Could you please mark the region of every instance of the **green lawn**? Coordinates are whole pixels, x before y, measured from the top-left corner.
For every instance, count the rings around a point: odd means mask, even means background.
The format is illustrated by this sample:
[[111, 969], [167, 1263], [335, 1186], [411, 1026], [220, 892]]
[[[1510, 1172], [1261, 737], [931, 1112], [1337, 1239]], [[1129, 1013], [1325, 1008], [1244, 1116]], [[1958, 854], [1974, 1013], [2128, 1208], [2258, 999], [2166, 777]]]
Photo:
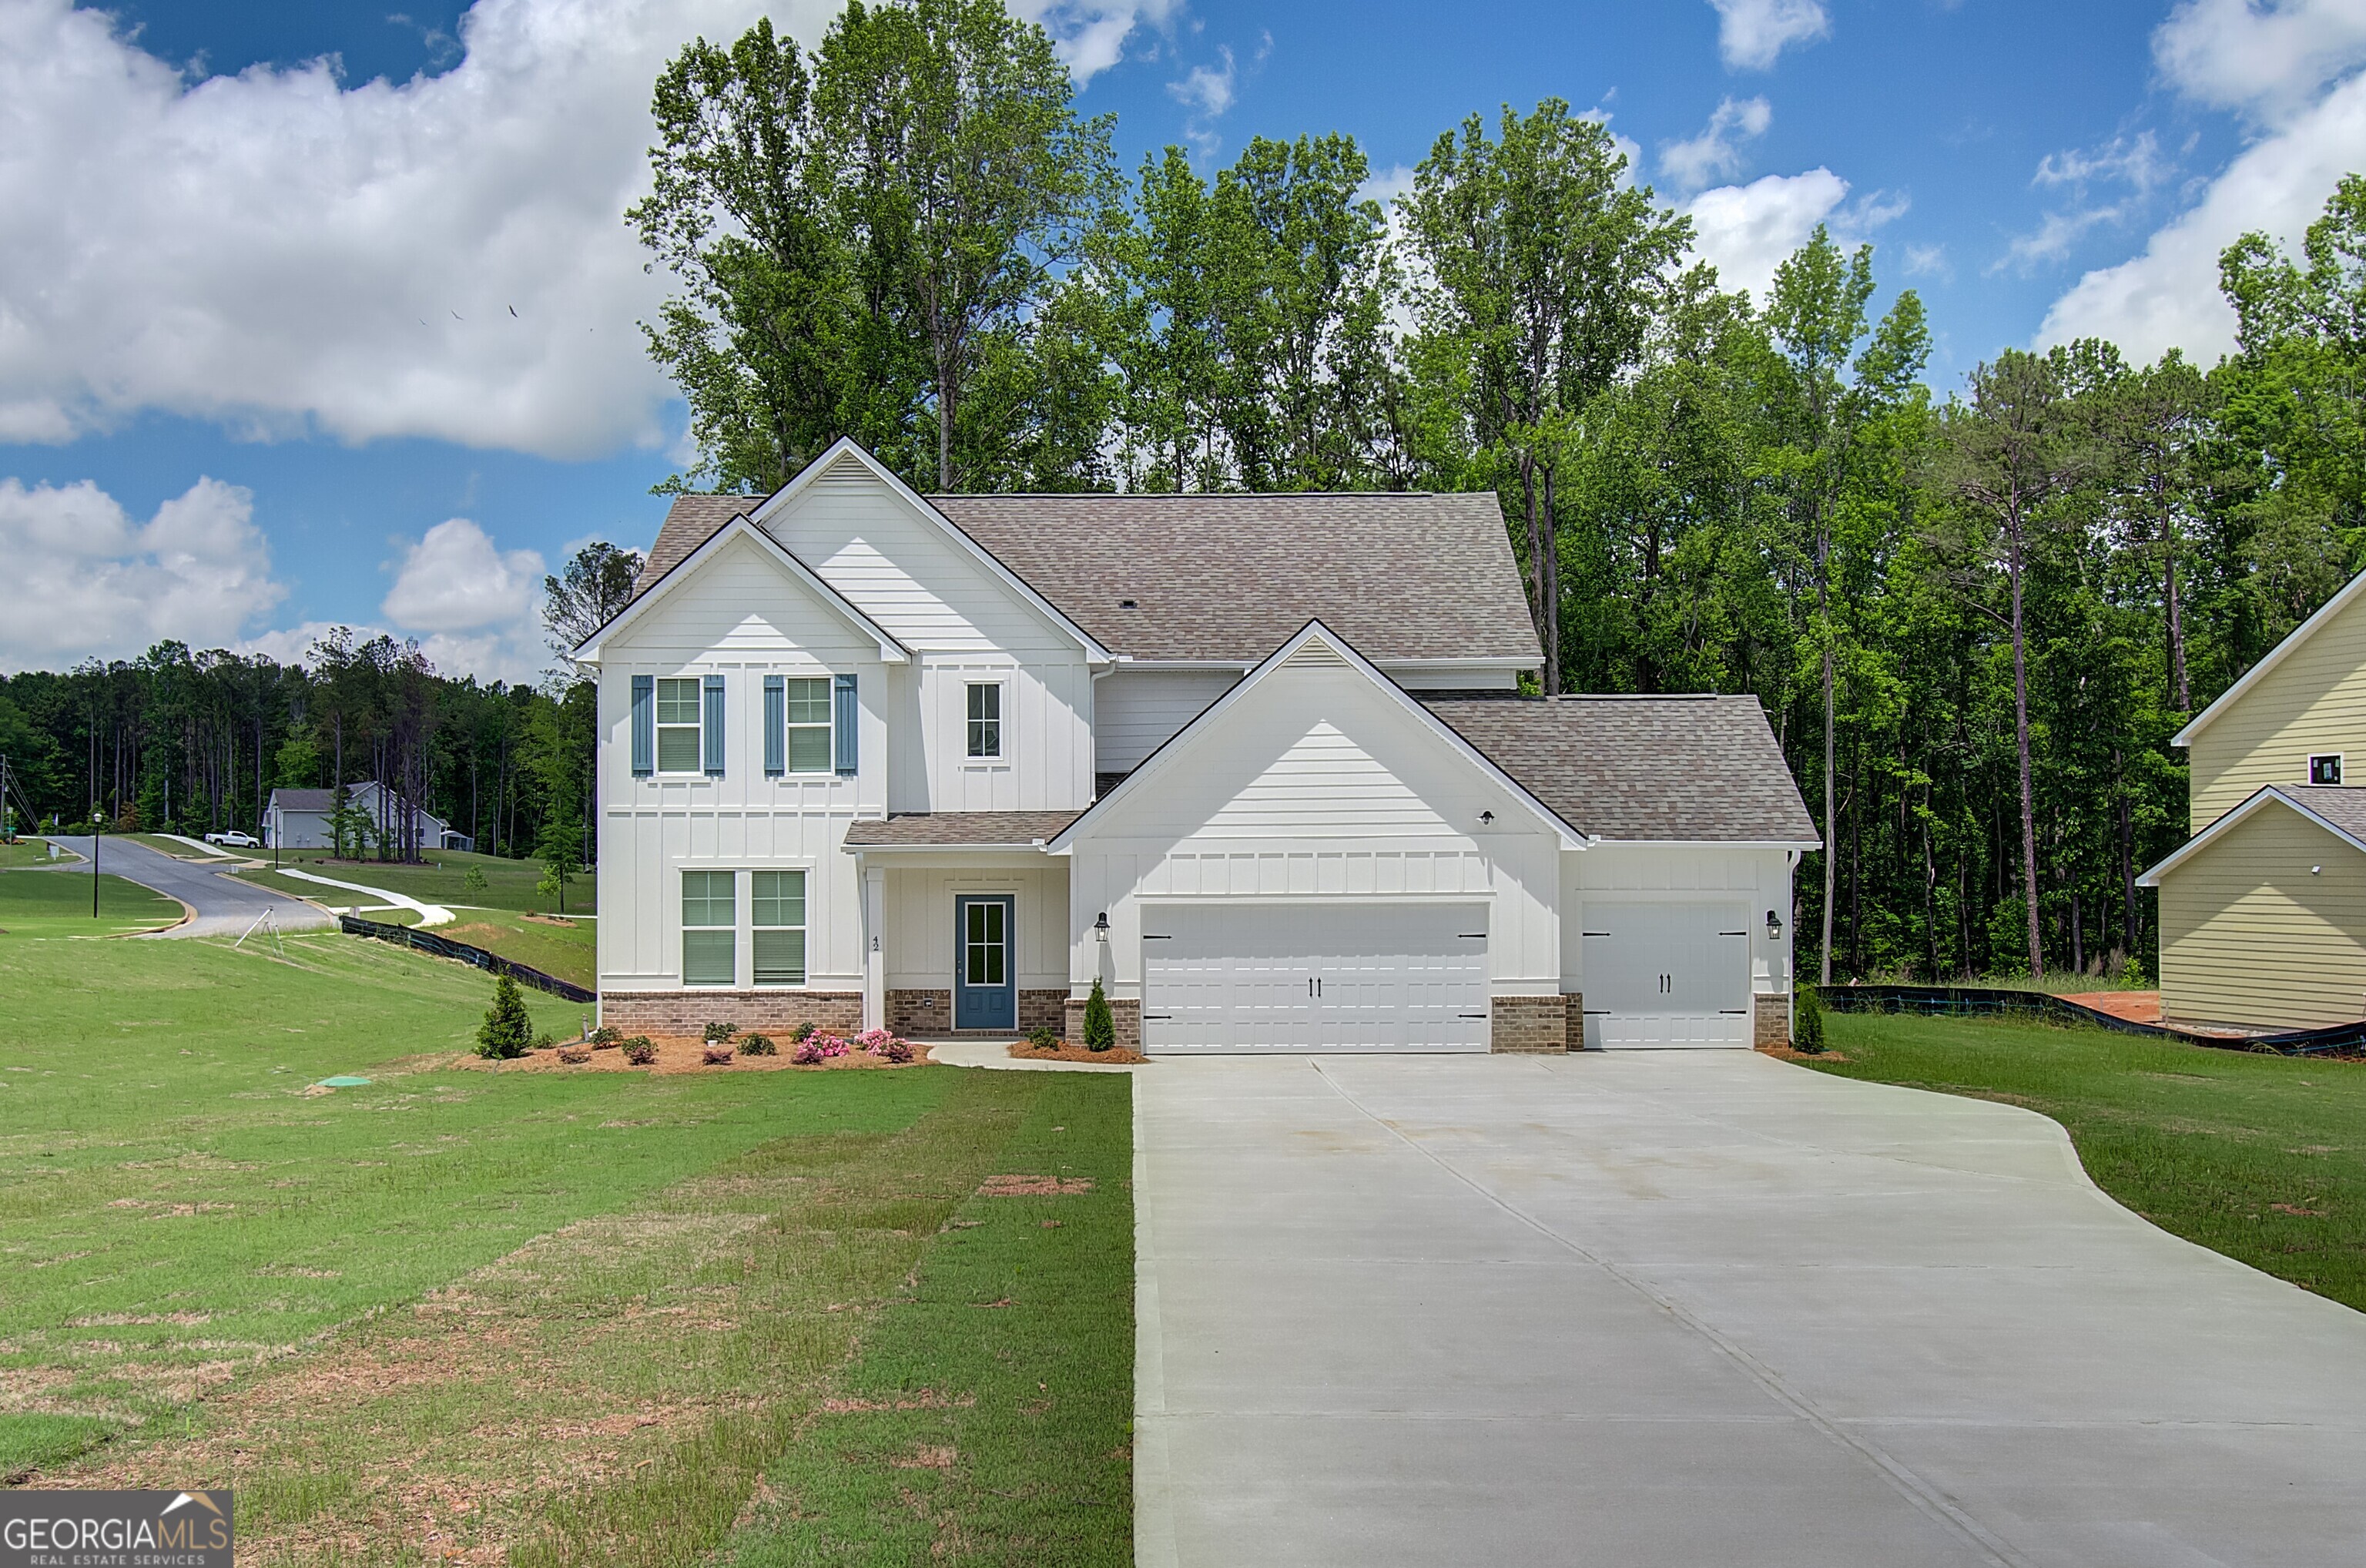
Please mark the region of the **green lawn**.
[[[177, 901], [102, 871], [96, 917], [93, 917], [92, 881], [87, 872], [22, 869], [0, 871], [0, 929], [9, 940], [38, 937], [103, 936], [160, 928], [178, 922], [186, 912]], [[0, 1018], [0, 1033], [5, 1033], [8, 1021]], [[77, 948], [77, 957], [88, 958], [87, 950]]]
[[[489, 991], [483, 976], [379, 943], [326, 935], [287, 940], [288, 962], [214, 942], [0, 942], [0, 1472], [91, 1485], [225, 1483], [240, 1489], [242, 1537], [258, 1563], [465, 1554], [514, 1562], [690, 1563], [720, 1547], [743, 1562], [912, 1560], [947, 1539], [981, 1562], [1119, 1564], [1129, 1558], [1132, 1252], [1128, 1085], [1111, 1077], [943, 1069], [667, 1075], [455, 1069]], [[1088, 1179], [1092, 1189], [1041, 1198], [979, 1195], [997, 1173]], [[579, 1010], [526, 994], [546, 1026], [566, 1027]], [[331, 1092], [315, 1080], [343, 1072], [376, 1081]]]
[[527, 918], [520, 911], [461, 908], [454, 924], [434, 928], [434, 934], [477, 946], [588, 988], [596, 987], [596, 918], [566, 917], [576, 923], [563, 927]]
[[[24, 838], [14, 843], [0, 843], [0, 870], [51, 864], [50, 847], [46, 840]], [[78, 863], [83, 857], [68, 852], [60, 858], [63, 863]]]
[[2165, 1229], [2355, 1308], [2366, 1311], [2366, 1065], [2221, 1051], [2087, 1029], [2019, 1022], [1828, 1013], [1830, 1044], [1848, 1060], [1811, 1064], [1834, 1074], [2006, 1101], [2040, 1111], [2066, 1126], [2090, 1177], [2112, 1197]]
[[[549, 912], [552, 905], [535, 891], [544, 869], [541, 863], [454, 851], [426, 851], [422, 864], [409, 865], [374, 861], [332, 861], [323, 852], [307, 851], [284, 855], [279, 863], [343, 881], [385, 888], [430, 903]], [[590, 913], [596, 904], [595, 874], [586, 872], [570, 879], [566, 889], [565, 907], [569, 913]], [[274, 879], [265, 873], [254, 873], [254, 879], [265, 884], [335, 901], [340, 896], [333, 890], [291, 879]], [[470, 869], [483, 873], [486, 887], [471, 890], [466, 883]], [[268, 850], [259, 855], [268, 862]]]

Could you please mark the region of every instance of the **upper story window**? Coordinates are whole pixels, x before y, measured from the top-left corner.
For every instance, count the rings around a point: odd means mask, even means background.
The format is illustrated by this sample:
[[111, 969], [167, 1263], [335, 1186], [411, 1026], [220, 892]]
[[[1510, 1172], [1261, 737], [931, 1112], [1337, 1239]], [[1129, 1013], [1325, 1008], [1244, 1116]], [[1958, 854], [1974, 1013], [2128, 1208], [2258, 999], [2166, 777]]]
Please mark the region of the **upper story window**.
[[2311, 755], [2308, 759], [2308, 783], [2314, 785], [2338, 785], [2342, 784], [2342, 769], [2343, 758], [2341, 754]]
[[832, 771], [831, 682], [826, 678], [791, 678], [784, 682], [787, 772], [793, 773], [828, 773]]
[[660, 678], [656, 682], [656, 713], [657, 768], [659, 773], [695, 773], [702, 771], [701, 711], [701, 680], [694, 678]]
[[972, 682], [966, 687], [966, 755], [973, 759], [997, 759], [1003, 756], [1001, 699], [1003, 687], [997, 682]]

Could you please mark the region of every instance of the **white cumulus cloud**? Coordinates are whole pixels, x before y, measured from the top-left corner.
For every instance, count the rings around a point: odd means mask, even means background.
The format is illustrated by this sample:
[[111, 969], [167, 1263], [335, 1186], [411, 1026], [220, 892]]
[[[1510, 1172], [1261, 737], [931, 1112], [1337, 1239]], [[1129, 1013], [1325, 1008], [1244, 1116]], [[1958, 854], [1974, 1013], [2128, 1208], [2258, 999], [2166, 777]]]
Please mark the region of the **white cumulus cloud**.
[[463, 632], [514, 623], [535, 612], [544, 570], [542, 557], [531, 550], [501, 551], [475, 521], [454, 517], [434, 525], [407, 549], [395, 581], [382, 604], [382, 614], [406, 630], [434, 633]]
[[1139, 28], [1167, 28], [1182, 7], [1180, 0], [1020, 0], [1010, 6], [1013, 13], [1040, 25], [1052, 36], [1058, 52], [1081, 85], [1124, 58], [1124, 44]]
[[2366, 61], [2366, 6], [2354, 0], [2184, 0], [2154, 34], [2154, 58], [2165, 75], [2186, 95], [2212, 107], [2240, 109], [2267, 120], [2286, 118], [2311, 106], [2318, 88]]
[[1834, 220], [1849, 190], [1848, 183], [1827, 168], [1819, 167], [1796, 175], [1767, 175], [1744, 186], [1729, 186], [1702, 192], [1681, 209], [1694, 220], [1696, 254], [1717, 268], [1720, 285], [1728, 289], [1745, 288], [1763, 303], [1779, 264], [1809, 240], [1817, 224]]
[[2296, 108], [2292, 103], [2320, 87], [2336, 62], [2362, 57], [2337, 41], [2366, 28], [2366, 7], [2304, 3], [2264, 7], [2196, 0], [2175, 12], [2156, 35], [2156, 50], [2174, 83], [2204, 103], [2252, 108], [2262, 119], [2260, 132], [2189, 207], [2151, 235], [2140, 254], [2114, 265], [2090, 271], [2054, 302], [2035, 337], [2040, 347], [2090, 335], [2110, 338], [2135, 359], [2150, 359], [2172, 345], [2204, 360], [2233, 348], [2236, 317], [2218, 291], [2218, 254], [2245, 231], [2263, 231], [2289, 245], [2295, 243], [2345, 174], [2366, 168], [2366, 73], [2355, 73]]
[[203, 477], [142, 524], [92, 481], [28, 487], [13, 478], [0, 479], [0, 554], [10, 572], [7, 613], [0, 615], [0, 669], [61, 668], [89, 657], [132, 657], [160, 639], [178, 639], [198, 648], [225, 646], [284, 597], [285, 589], [271, 577], [267, 544], [253, 521], [253, 494], [244, 489]]
[[1708, 0], [1719, 15], [1719, 50], [1724, 62], [1730, 69], [1769, 69], [1789, 44], [1827, 37], [1831, 28], [1830, 18], [1820, 0]]
[[1698, 135], [1663, 145], [1659, 161], [1661, 169], [1680, 189], [1690, 191], [1739, 172], [1741, 164], [1741, 142], [1763, 136], [1771, 124], [1772, 107], [1763, 96], [1741, 101], [1729, 96], [1723, 99]]
[[[667, 389], [637, 329], [665, 292], [621, 216], [646, 186], [651, 85], [666, 61], [694, 36], [730, 39], [763, 12], [806, 42], [819, 41], [834, 0], [479, 0], [460, 20], [461, 62], [440, 76], [347, 85], [329, 62], [189, 81], [104, 13], [61, 0], [0, 0], [0, 441], [62, 442], [151, 409], [210, 419], [259, 436], [316, 431], [351, 442], [412, 435], [570, 459], [660, 441]], [[1081, 77], [1111, 64], [1134, 28], [1166, 20], [1175, 0], [1032, 5]]]

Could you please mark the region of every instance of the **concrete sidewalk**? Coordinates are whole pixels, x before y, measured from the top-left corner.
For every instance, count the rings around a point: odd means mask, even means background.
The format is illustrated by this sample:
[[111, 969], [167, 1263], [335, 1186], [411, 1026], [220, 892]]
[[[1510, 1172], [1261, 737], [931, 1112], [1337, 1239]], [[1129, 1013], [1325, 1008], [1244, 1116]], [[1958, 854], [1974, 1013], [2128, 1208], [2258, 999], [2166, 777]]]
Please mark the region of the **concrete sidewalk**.
[[1839, 1079], [1745, 1053], [1676, 1052], [1544, 1058], [1378, 1057], [1166, 1062], [1137, 1078], [1137, 1561], [1149, 1565], [1530, 1563], [1827, 1568], [1973, 1564], [2156, 1568], [2366, 1562], [2366, 1493], [2355, 1477], [2366, 1417], [2366, 1317], [2175, 1239], [2124, 1211], [2088, 1183], [2056, 1125], [2014, 1108]]

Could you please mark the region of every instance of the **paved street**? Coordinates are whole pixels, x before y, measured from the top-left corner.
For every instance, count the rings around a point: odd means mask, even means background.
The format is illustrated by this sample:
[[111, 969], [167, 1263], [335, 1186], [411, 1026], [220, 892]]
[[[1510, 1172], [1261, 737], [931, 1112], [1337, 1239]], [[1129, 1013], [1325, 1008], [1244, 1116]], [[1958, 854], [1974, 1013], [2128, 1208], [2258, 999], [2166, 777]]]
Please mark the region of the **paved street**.
[[[121, 876], [178, 899], [196, 912], [193, 919], [161, 934], [172, 937], [240, 935], [267, 908], [274, 909], [277, 925], [283, 931], [332, 927], [335, 918], [302, 899], [242, 882], [208, 864], [183, 861], [110, 835], [98, 848], [101, 872]], [[86, 858], [93, 852], [90, 839], [59, 837], [56, 841]], [[87, 865], [62, 869], [54, 874], [87, 874]]]
[[2366, 1562], [2366, 1495], [2355, 1474], [2366, 1418], [2366, 1317], [2164, 1235], [2089, 1185], [2058, 1127], [2015, 1108], [1838, 1079], [1742, 1052], [1645, 1052], [1562, 1058], [1382, 1057], [1161, 1062], [1138, 1073], [1138, 1555], [1144, 1565], [1589, 1564], [1827, 1568], [1976, 1564], [2157, 1568]]

